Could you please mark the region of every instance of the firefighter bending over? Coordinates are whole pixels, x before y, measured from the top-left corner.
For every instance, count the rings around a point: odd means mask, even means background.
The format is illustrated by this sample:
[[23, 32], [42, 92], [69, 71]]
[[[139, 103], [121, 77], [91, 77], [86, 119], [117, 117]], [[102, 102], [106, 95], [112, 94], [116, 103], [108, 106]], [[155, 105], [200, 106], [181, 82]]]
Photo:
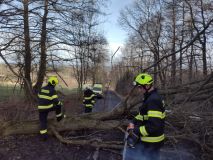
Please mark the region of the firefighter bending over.
[[127, 139], [127, 143], [128, 147], [126, 148], [126, 152], [124, 160], [160, 160], [159, 151], [163, 144], [165, 138], [164, 135], [164, 126], [165, 112], [164, 103], [157, 91], [153, 86], [153, 81], [152, 77], [148, 74], [142, 73], [135, 78], [134, 83], [139, 90], [141, 92], [144, 94], [143, 105], [139, 109], [138, 115], [134, 118], [132, 124], [131, 122], [127, 128], [129, 135]]
[[84, 92], [84, 96], [83, 103], [85, 107], [85, 111], [83, 112], [88, 113], [92, 112], [93, 107], [95, 103], [95, 100], [96, 96], [94, 92], [88, 87], [86, 87]]
[[61, 103], [58, 99], [58, 96], [56, 92], [55, 87], [58, 83], [58, 81], [57, 76], [50, 76], [48, 79], [48, 83], [46, 86], [42, 87], [38, 94], [38, 106], [40, 125], [40, 132], [41, 140], [47, 140], [47, 121], [48, 113], [52, 111], [55, 111], [56, 113], [56, 118], [58, 122], [64, 118], [65, 116], [63, 112], [62, 111], [62, 101]]

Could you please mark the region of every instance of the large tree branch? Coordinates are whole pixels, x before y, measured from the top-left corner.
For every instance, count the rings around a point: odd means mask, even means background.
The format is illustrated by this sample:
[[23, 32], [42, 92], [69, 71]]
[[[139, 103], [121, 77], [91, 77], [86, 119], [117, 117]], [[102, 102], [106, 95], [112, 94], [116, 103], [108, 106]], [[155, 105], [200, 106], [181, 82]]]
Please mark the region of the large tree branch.
[[93, 147], [100, 148], [105, 148], [118, 149], [122, 149], [123, 147], [123, 142], [121, 141], [111, 141], [103, 142], [102, 139], [99, 139], [95, 138], [97, 139], [81, 140], [73, 140], [75, 139], [69, 140], [64, 138], [54, 129], [56, 128], [51, 127], [51, 130], [56, 137], [59, 141], [66, 144], [83, 145], [83, 146], [85, 145], [89, 145]]
[[[49, 129], [52, 127], [57, 128], [57, 131], [68, 131], [73, 130], [92, 129], [109, 130], [115, 128], [116, 128], [126, 123], [115, 120], [110, 120], [106, 121], [96, 120], [92, 119], [84, 118], [84, 116], [77, 116], [75, 117], [68, 117], [61, 122], [59, 122], [59, 123], [54, 120], [50, 120], [48, 121]], [[37, 120], [33, 120], [35, 121], [31, 121], [11, 122], [0, 122], [1, 125], [0, 126], [1, 133], [0, 134], [1, 136], [5, 136], [17, 134], [32, 134], [39, 133], [39, 121]]]
[[[131, 96], [134, 91], [134, 87], [130, 92], [129, 95], [110, 111], [106, 112], [98, 112], [68, 117], [62, 121], [63, 122], [58, 123], [54, 120], [50, 120], [48, 121], [49, 127], [55, 127], [59, 131], [81, 130], [82, 129], [104, 129], [108, 130], [122, 126], [127, 124], [126, 121], [122, 121], [121, 119], [124, 114], [131, 108], [135, 105], [135, 102], [130, 99]], [[33, 121], [11, 122], [0, 122], [0, 130], [2, 131], [0, 134], [2, 136], [17, 134], [29, 134], [38, 133], [39, 129], [39, 123], [38, 119]]]

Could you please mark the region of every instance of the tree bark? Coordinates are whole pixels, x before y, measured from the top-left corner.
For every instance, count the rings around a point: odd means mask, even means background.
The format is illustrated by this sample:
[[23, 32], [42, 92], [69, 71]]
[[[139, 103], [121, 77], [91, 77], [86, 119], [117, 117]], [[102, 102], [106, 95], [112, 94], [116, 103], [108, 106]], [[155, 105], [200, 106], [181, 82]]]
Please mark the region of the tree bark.
[[[62, 120], [62, 122], [57, 123], [56, 120], [49, 120], [48, 123], [48, 129], [50, 129], [52, 127], [57, 128], [57, 131], [68, 131], [72, 130], [72, 131], [76, 130], [89, 129], [93, 129], [108, 130], [122, 126], [122, 123], [116, 120], [110, 120], [106, 121], [96, 120], [86, 118], [78, 117], [67, 117], [66, 119]], [[1, 132], [0, 134], [1, 136], [5, 136], [21, 134], [35, 134], [39, 133], [39, 121], [37, 120], [33, 121], [29, 121], [15, 122], [1, 122], [1, 126], [0, 128]], [[48, 133], [52, 134], [51, 131]]]
[[46, 71], [47, 58], [46, 49], [46, 45], [47, 31], [46, 26], [47, 22], [48, 8], [48, 0], [45, 0], [44, 14], [42, 20], [42, 25], [41, 36], [40, 45], [41, 49], [40, 60], [39, 70], [38, 73], [37, 82], [34, 87], [33, 86], [35, 92], [37, 93], [37, 92], [42, 86], [44, 79]]
[[[176, 47], [176, 5], [175, 7], [176, 3], [175, 0], [173, 0], [172, 9], [172, 35], [173, 33], [172, 42], [172, 47], [171, 52], [174, 53], [175, 53]], [[172, 58], [171, 56], [172, 62], [173, 62], [171, 68], [172, 66], [171, 71], [171, 81], [172, 85], [175, 85], [176, 83], [176, 62], [175, 64], [176, 58], [176, 54], [172, 54]]]
[[32, 97], [31, 96], [32, 88], [31, 75], [30, 77], [31, 69], [31, 56], [30, 41], [29, 26], [28, 5], [28, 0], [24, 0], [23, 2], [24, 8], [24, 38], [25, 42], [24, 46], [25, 48], [24, 65], [24, 78], [25, 78], [24, 82], [24, 86], [25, 94], [28, 100], [32, 100], [34, 98]]

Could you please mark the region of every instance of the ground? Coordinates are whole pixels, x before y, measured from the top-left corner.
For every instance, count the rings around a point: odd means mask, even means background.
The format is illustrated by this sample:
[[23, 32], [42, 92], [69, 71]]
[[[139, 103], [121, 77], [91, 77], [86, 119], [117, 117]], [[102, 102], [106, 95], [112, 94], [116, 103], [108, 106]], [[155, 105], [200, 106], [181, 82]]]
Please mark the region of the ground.
[[[106, 150], [101, 149], [88, 146], [83, 146], [69, 145], [63, 144], [53, 136], [49, 136], [48, 140], [46, 142], [40, 141], [39, 135], [17, 135], [5, 137], [0, 139], [0, 160], [62, 160], [117, 160], [121, 159], [121, 155], [122, 151]], [[21, 117], [17, 114], [18, 106], [22, 106], [21, 101], [17, 100], [18, 101], [13, 101], [9, 103], [7, 102], [1, 102], [1, 109], [5, 114], [1, 113], [1, 119], [8, 120], [15, 117]], [[81, 103], [77, 103], [79, 97], [72, 96], [72, 98], [68, 97], [64, 97], [64, 104], [67, 114], [83, 114], [84, 109]], [[110, 95], [105, 97], [106, 98], [98, 101], [94, 108], [93, 112], [98, 112], [104, 110], [108, 110], [114, 106], [119, 102], [119, 97], [113, 99], [112, 97], [116, 97], [116, 95], [112, 96], [112, 92]], [[101, 131], [93, 135], [96, 137], [100, 137], [106, 140], [111, 140], [111, 137], [118, 139], [123, 139], [123, 135], [117, 132], [117, 138], [111, 131], [106, 134], [106, 132]], [[37, 115], [37, 111], [34, 109], [32, 109], [32, 113], [30, 117], [26, 115], [25, 119], [34, 119], [38, 118]], [[61, 133], [65, 137], [69, 137], [71, 133]], [[48, 117], [53, 117], [55, 113], [51, 113]], [[13, 108], [15, 112], [8, 112], [12, 110]], [[84, 134], [87, 135], [87, 133]]]
[[[40, 141], [39, 135], [17, 135], [5, 137], [0, 139], [0, 159], [3, 160], [68, 160], [122, 160], [122, 150], [109, 150], [103, 149], [86, 146], [68, 145], [60, 143], [60, 141], [51, 135], [46, 142]], [[197, 160], [201, 159], [201, 149], [194, 144], [190, 141], [183, 140], [176, 142], [167, 141], [161, 152], [161, 160]], [[120, 100], [119, 96], [114, 93], [109, 91], [102, 100], [97, 101], [93, 111], [95, 112], [106, 111], [112, 109]], [[84, 135], [84, 138], [87, 137], [90, 132], [93, 133], [93, 137], [97, 138], [98, 137], [104, 140], [116, 140], [123, 141], [125, 135], [119, 131], [97, 131], [99, 132], [91, 131], [85, 131], [84, 133], [80, 133], [80, 136]], [[68, 97], [64, 97], [64, 103], [66, 110], [67, 114], [82, 114], [84, 109], [82, 105], [75, 100], [79, 98], [72, 96], [72, 98]], [[2, 119], [6, 120], [12, 117], [19, 119], [21, 114], [17, 117], [17, 106], [21, 102], [13, 100], [10, 105], [6, 102], [0, 104], [2, 112], [3, 111], [8, 114], [0, 114]], [[33, 109], [31, 114], [26, 115], [21, 117], [27, 119], [36, 119], [37, 115], [37, 111]], [[72, 132], [68, 132], [64, 133], [60, 133], [67, 138], [74, 136]], [[8, 106], [16, 111], [9, 114]], [[50, 114], [50, 117], [56, 116], [54, 114]]]
[[55, 137], [49, 137], [49, 138], [46, 142], [40, 141], [38, 135], [24, 135], [20, 136], [11, 136], [0, 140], [0, 154], [1, 160], [92, 160], [96, 159], [97, 156], [97, 160], [99, 159], [104, 160], [118, 160], [122, 157], [118, 154], [113, 153], [109, 151], [99, 150], [95, 148], [91, 148], [90, 146], [77, 146], [61, 144]]

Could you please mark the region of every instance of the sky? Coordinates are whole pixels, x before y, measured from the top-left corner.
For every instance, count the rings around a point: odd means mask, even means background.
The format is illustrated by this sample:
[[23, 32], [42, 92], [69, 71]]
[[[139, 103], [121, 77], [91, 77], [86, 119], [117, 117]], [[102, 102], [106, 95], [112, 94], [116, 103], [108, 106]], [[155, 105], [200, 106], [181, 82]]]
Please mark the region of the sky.
[[[109, 0], [108, 8], [105, 11], [109, 14], [106, 16], [106, 20], [104, 24], [103, 23], [103, 28], [105, 32], [106, 37], [109, 43], [110, 51], [111, 54], [115, 52], [120, 45], [121, 48], [124, 43], [127, 37], [127, 33], [123, 30], [121, 26], [119, 26], [118, 19], [120, 15], [120, 10], [126, 6], [130, 4], [131, 4], [132, 0]], [[118, 51], [115, 56], [115, 57], [119, 55], [120, 53], [120, 51]]]

